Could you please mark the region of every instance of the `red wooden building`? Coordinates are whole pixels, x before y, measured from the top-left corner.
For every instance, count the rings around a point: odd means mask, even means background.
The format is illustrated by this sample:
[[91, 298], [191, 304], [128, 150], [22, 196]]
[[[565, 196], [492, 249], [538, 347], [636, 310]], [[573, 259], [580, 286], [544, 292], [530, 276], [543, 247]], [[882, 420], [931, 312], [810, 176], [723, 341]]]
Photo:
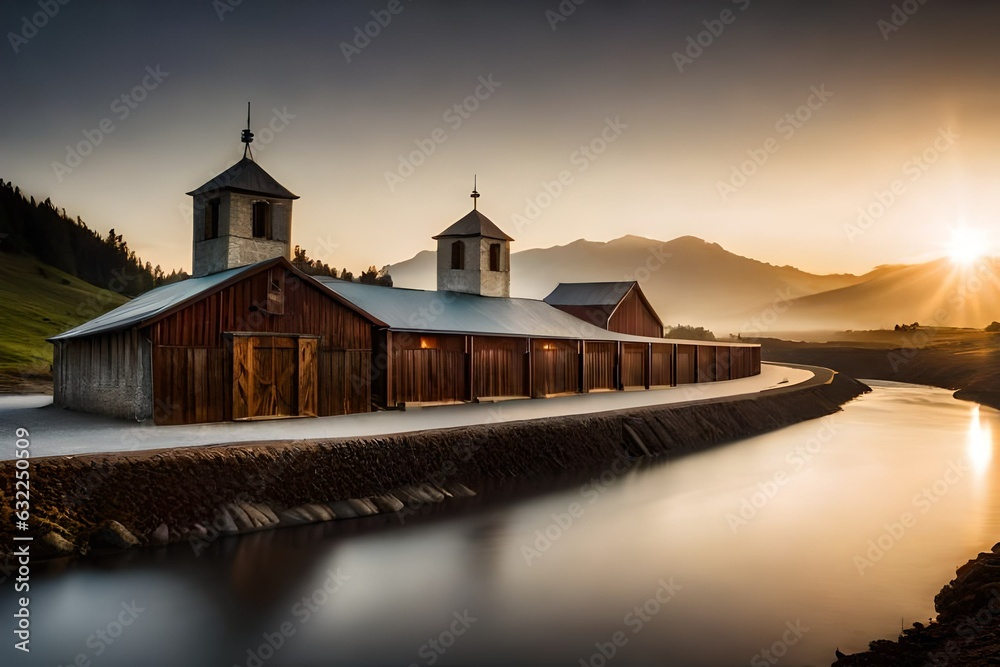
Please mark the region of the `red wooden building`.
[[606, 330], [623, 333], [654, 337], [663, 337], [664, 325], [636, 281], [615, 282], [561, 283], [543, 300], [548, 304]]
[[301, 416], [322, 416], [369, 411], [371, 400], [369, 380], [373, 319], [294, 268], [286, 258], [274, 259], [157, 288], [106, 314], [51, 339], [54, 346], [54, 402], [62, 407], [136, 420], [153, 419], [158, 425]]
[[50, 339], [54, 346], [54, 403], [67, 408], [125, 418], [171, 424], [348, 414], [409, 404], [548, 397], [574, 393], [660, 388], [680, 384], [744, 378], [761, 372], [758, 345], [664, 340], [662, 323], [636, 282], [561, 285], [544, 301], [509, 297], [509, 237], [476, 209], [439, 235], [438, 291], [398, 289], [306, 276], [289, 263], [293, 195], [244, 154], [244, 159], [193, 192], [193, 251], [196, 277], [153, 290], [97, 318]]

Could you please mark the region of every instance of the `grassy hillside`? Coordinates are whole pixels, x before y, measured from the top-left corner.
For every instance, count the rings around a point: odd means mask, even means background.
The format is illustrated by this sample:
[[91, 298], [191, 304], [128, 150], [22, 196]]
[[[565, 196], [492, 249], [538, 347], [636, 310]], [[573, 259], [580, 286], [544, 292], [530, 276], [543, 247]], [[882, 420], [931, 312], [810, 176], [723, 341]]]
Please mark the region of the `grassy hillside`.
[[0, 315], [0, 391], [19, 388], [50, 379], [50, 365], [52, 361], [52, 345], [46, 342], [46, 338], [77, 325], [127, 301], [125, 297], [89, 284], [29, 257], [0, 253], [0, 301], [3, 305]]

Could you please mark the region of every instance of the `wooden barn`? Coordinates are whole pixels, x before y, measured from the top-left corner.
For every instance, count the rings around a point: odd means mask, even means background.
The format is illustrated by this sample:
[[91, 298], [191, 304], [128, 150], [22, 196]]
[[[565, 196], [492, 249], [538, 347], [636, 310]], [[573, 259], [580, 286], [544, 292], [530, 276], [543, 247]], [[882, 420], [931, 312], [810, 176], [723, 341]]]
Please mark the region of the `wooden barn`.
[[561, 283], [543, 300], [548, 304], [601, 328], [615, 332], [660, 338], [664, 334], [664, 325], [636, 281], [612, 282]]
[[370, 374], [373, 320], [294, 268], [286, 258], [282, 257], [157, 288], [108, 313], [51, 339], [54, 346], [54, 402], [62, 407], [136, 420], [153, 419], [158, 425], [301, 416], [322, 416], [369, 411], [371, 405]]
[[348, 414], [409, 405], [546, 397], [577, 393], [652, 389], [690, 383], [737, 379], [760, 373], [759, 346], [664, 340], [662, 323], [636, 282], [562, 284], [544, 300], [510, 298], [510, 238], [476, 208], [438, 235], [437, 291], [391, 288], [306, 276], [289, 263], [293, 200], [298, 199], [256, 164], [246, 149], [242, 160], [190, 194], [194, 199], [192, 228], [194, 277], [153, 290], [97, 318], [50, 339], [54, 346], [54, 403], [63, 407], [121, 418], [179, 424]]
[[380, 325], [295, 268], [289, 263], [293, 200], [298, 199], [253, 161], [248, 147], [253, 135], [246, 132], [244, 158], [193, 192], [192, 242], [194, 278], [159, 287], [95, 319], [50, 339], [54, 346], [54, 403], [63, 407], [135, 420], [153, 419], [158, 425], [345, 414], [371, 410], [370, 373], [373, 325]]
[[543, 301], [509, 297], [510, 238], [476, 208], [438, 235], [437, 291], [377, 287], [321, 277], [322, 284], [357, 309], [386, 324], [373, 332], [371, 389], [374, 402], [381, 407], [559, 396], [565, 394], [662, 388], [681, 384], [747, 377], [760, 373], [759, 347], [750, 345], [663, 340], [663, 324], [636, 282], [562, 284]]

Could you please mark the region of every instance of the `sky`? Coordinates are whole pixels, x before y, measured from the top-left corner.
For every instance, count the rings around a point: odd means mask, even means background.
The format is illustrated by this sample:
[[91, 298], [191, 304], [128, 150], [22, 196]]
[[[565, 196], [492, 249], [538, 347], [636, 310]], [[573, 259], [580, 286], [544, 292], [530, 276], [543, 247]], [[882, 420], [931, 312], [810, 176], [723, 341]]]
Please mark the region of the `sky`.
[[733, 0], [673, 2], [372, 0], [327, 2], [240, 0], [153, 2], [7, 0], [0, 9], [0, 80], [4, 94], [0, 127], [0, 176], [40, 200], [47, 198], [103, 233], [112, 226], [142, 258], [168, 270], [191, 265], [191, 200], [186, 194], [243, 157], [240, 135], [251, 102], [255, 161], [300, 198], [294, 203], [292, 243], [333, 266], [358, 270], [398, 262], [434, 246], [431, 237], [468, 212], [474, 175], [478, 180], [479, 208], [515, 239], [514, 251], [631, 234], [665, 240], [692, 234], [754, 259], [820, 273], [862, 273], [880, 264], [922, 261], [943, 255], [956, 229], [980, 230], [977, 243], [990, 246], [1000, 210], [1000, 5], [992, 1], [946, 0]]

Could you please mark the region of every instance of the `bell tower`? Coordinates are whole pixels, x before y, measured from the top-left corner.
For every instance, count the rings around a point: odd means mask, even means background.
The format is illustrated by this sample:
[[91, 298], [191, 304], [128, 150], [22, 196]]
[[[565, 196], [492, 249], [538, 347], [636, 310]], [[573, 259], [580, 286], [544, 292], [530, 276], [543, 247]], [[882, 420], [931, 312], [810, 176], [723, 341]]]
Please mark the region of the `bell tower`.
[[471, 212], [434, 237], [437, 242], [437, 290], [442, 291], [454, 291], [492, 297], [510, 297], [510, 242], [514, 240], [503, 232], [490, 220], [477, 209], [479, 195], [475, 183], [471, 196], [475, 205]]
[[290, 258], [290, 247], [292, 202], [299, 198], [281, 185], [254, 161], [250, 145], [254, 136], [250, 128], [250, 108], [248, 103], [247, 128], [242, 131], [241, 141], [245, 144], [244, 158], [205, 184], [187, 194], [193, 197], [193, 258], [192, 277], [198, 277], [251, 264], [280, 256]]

